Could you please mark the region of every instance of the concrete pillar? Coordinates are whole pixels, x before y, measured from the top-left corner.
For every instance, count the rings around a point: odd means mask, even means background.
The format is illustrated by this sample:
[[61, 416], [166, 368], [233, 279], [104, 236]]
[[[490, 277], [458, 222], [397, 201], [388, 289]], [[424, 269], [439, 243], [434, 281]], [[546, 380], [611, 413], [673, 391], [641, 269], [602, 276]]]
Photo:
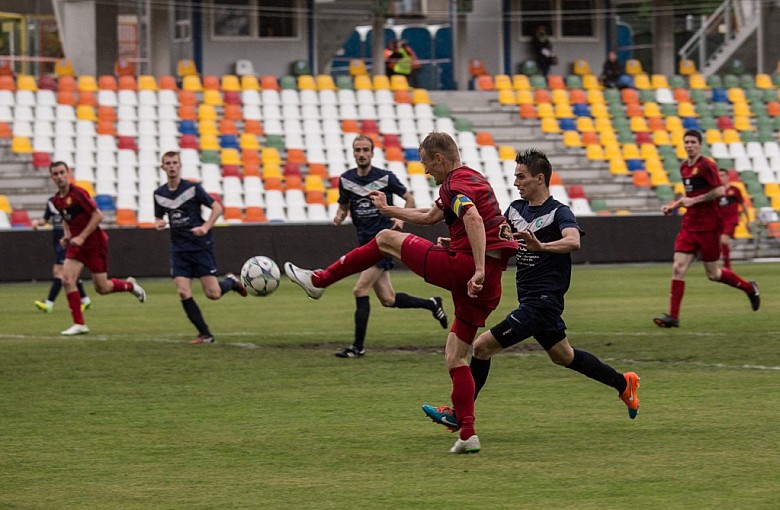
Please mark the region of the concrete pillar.
[[107, 5], [92, 0], [76, 2], [70, 2], [63, 0], [54, 0], [54, 9], [57, 15], [58, 26], [63, 46], [65, 57], [72, 60], [76, 74], [112, 74], [118, 53], [117, 36], [117, 22], [118, 8], [115, 4]]
[[676, 59], [674, 41], [674, 30], [675, 22], [673, 14], [672, 3], [670, 0], [659, 0], [653, 3], [654, 14], [653, 17], [653, 48], [652, 52], [653, 62], [653, 72], [659, 74], [671, 75], [676, 73]]

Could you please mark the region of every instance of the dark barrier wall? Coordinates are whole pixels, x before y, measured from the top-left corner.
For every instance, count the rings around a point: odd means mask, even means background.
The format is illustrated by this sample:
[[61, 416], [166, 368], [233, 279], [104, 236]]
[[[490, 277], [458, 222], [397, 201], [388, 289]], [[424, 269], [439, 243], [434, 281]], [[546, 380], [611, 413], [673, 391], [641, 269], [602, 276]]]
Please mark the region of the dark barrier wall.
[[[286, 261], [291, 261], [303, 267], [316, 268], [325, 266], [356, 245], [355, 229], [350, 225], [339, 226], [325, 225], [239, 225], [215, 228], [218, 264], [222, 272], [239, 272], [242, 262], [254, 255], [266, 255], [277, 261], [280, 266]], [[572, 255], [575, 263], [605, 263], [671, 261], [674, 238], [679, 228], [680, 217], [646, 216], [580, 217], [579, 222], [586, 234], [582, 241], [582, 250]], [[110, 276], [158, 277], [169, 275], [169, 232], [151, 229], [109, 229]], [[50, 280], [53, 260], [51, 231], [13, 230], [0, 232], [0, 282]], [[434, 227], [420, 227], [408, 225], [406, 230], [432, 240], [447, 234], [446, 226], [441, 224]]]

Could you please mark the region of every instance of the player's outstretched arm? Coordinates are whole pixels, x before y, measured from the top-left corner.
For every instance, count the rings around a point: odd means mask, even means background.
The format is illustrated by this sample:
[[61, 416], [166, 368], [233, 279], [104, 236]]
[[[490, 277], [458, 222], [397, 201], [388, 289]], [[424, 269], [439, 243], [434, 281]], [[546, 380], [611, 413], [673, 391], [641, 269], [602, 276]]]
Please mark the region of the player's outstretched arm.
[[409, 208], [393, 206], [388, 206], [385, 194], [381, 192], [372, 192], [369, 196], [375, 206], [382, 214], [402, 221], [420, 225], [433, 225], [442, 221], [444, 217], [443, 211], [435, 207], [429, 208]]

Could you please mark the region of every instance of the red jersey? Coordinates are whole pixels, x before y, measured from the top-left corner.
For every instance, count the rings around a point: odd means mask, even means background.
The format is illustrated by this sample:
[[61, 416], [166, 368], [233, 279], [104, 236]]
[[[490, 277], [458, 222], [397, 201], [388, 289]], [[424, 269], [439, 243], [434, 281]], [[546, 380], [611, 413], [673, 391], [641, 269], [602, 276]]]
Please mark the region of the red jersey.
[[[691, 166], [687, 160], [681, 164], [681, 174], [687, 197], [694, 197], [702, 195], [721, 185], [718, 169], [713, 161], [705, 157], [699, 157]], [[712, 200], [707, 202], [696, 204], [688, 208], [683, 218], [682, 228], [690, 231], [721, 230], [721, 219], [718, 200]]]
[[[70, 188], [67, 194], [63, 197], [57, 193], [51, 198], [52, 203], [68, 226], [72, 237], [76, 237], [83, 232], [90, 220], [94, 211], [98, 209], [96, 204], [89, 195], [83, 188], [71, 184]], [[99, 225], [89, 236], [84, 242], [85, 247], [91, 245], [99, 240], [105, 239], [105, 235]]]
[[502, 249], [505, 261], [514, 256], [517, 250], [517, 243], [512, 236], [510, 228], [501, 211], [493, 190], [486, 178], [478, 172], [468, 167], [462, 166], [449, 173], [440, 188], [436, 206], [444, 212], [444, 219], [449, 227], [450, 237], [450, 250], [462, 252], [472, 252], [462, 217], [470, 207], [476, 207], [483, 221], [486, 235], [486, 251]]
[[724, 225], [735, 225], [739, 223], [739, 212], [740, 208], [744, 203], [744, 198], [739, 188], [729, 185], [725, 189], [725, 194], [719, 201], [722, 220]]

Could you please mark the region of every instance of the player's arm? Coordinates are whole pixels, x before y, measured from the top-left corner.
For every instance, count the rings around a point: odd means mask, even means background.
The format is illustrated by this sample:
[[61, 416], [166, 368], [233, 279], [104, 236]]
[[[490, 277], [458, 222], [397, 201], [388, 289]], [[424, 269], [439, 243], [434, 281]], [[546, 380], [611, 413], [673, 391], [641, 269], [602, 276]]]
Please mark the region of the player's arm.
[[471, 298], [476, 298], [478, 293], [482, 291], [485, 273], [485, 255], [486, 245], [485, 228], [483, 220], [476, 207], [469, 207], [463, 215], [462, 219], [470, 246], [472, 251], [475, 267], [475, 272], [467, 284], [468, 294]]
[[158, 203], [156, 199], [156, 195], [154, 195], [155, 225], [156, 229], [160, 230], [164, 229], [166, 225], [166, 221], [164, 217], [166, 213], [163, 207]]
[[369, 195], [374, 205], [382, 214], [402, 221], [420, 225], [434, 225], [440, 222], [444, 219], [443, 211], [436, 207], [428, 208], [408, 208], [388, 205], [385, 194], [382, 192], [374, 191]]
[[562, 238], [558, 240], [545, 243], [540, 242], [533, 232], [529, 231], [516, 232], [514, 236], [525, 243], [525, 247], [528, 251], [535, 252], [541, 251], [546, 252], [564, 254], [580, 250], [580, 231], [574, 227], [568, 227], [561, 230]]
[[[70, 244], [77, 246], [82, 246], [84, 242], [97, 228], [103, 219], [103, 213], [98, 209], [94, 209], [92, 213], [89, 221], [82, 232], [77, 236], [70, 239]], [[66, 236], [70, 234], [69, 229], [66, 228]]]
[[725, 195], [725, 187], [722, 185], [716, 187], [703, 194], [693, 197], [684, 196], [680, 201], [680, 206], [688, 208], [690, 206], [719, 199]]
[[208, 218], [204, 224], [198, 227], [193, 228], [192, 231], [196, 236], [201, 236], [207, 234], [210, 229], [212, 228], [216, 221], [223, 213], [224, 209], [220, 203], [215, 200], [211, 205], [211, 212]]
[[349, 204], [342, 204], [340, 203], [335, 214], [333, 221], [333, 225], [339, 225], [344, 222], [349, 214]]
[[71, 232], [68, 224], [66, 221], [62, 221], [63, 232], [63, 236], [60, 238], [59, 242], [62, 247], [67, 248], [71, 238]]
[[[413, 194], [409, 190], [401, 197], [405, 200], [404, 209], [415, 209], [415, 202]], [[402, 230], [404, 221], [398, 218], [394, 218], [394, 222], [393, 229], [398, 230]]]

